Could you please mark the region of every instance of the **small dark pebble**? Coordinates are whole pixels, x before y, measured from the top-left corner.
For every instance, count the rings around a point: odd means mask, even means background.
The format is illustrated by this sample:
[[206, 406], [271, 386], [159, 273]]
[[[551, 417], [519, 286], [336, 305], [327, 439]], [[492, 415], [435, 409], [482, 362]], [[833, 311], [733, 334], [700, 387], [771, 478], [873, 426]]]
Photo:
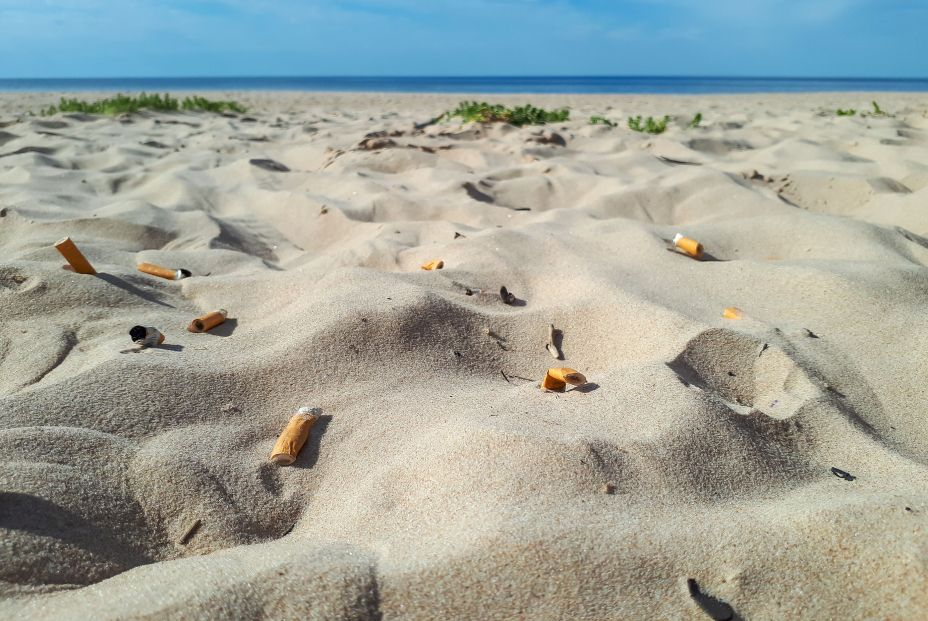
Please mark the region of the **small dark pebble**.
[[912, 511], [911, 507], [905, 507], [905, 510], [909, 512], [913, 512]]
[[462, 357], [462, 353], [458, 351], [453, 351], [454, 355], [459, 358]]
[[728, 374], [731, 377], [736, 377], [736, 374], [733, 372], [729, 371]]
[[807, 336], [811, 338], [816, 339], [821, 338], [809, 329], [806, 329]]
[[831, 472], [836, 476], [840, 478], [844, 479], [848, 481], [852, 481], [856, 479], [856, 477], [847, 472], [835, 467], [831, 467]]
[[458, 232], [455, 232], [454, 236], [454, 240], [455, 239], [466, 237], [464, 235]]
[[270, 159], [250, 159], [249, 163], [257, 167], [273, 172], [290, 172], [289, 168], [283, 164]]
[[0, 209], [0, 217], [6, 217], [7, 213], [7, 208], [4, 208]]
[[695, 579], [688, 579], [687, 584], [690, 595], [700, 608], [711, 618], [715, 621], [731, 621], [735, 619], [735, 615], [734, 611], [730, 605], [713, 597], [701, 592]]
[[500, 297], [504, 304], [511, 305], [516, 301], [515, 295], [508, 291], [508, 290], [505, 286], [501, 286], [500, 291]]

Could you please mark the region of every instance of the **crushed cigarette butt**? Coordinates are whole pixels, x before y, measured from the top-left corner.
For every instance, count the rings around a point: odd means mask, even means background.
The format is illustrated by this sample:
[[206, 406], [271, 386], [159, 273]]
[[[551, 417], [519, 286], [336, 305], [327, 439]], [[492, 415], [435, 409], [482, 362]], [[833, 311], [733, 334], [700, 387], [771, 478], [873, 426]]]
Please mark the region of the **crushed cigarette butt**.
[[730, 320], [741, 320], [743, 317], [743, 311], [736, 307], [728, 307], [723, 310], [722, 317]]
[[545, 390], [559, 392], [563, 392], [568, 384], [579, 386], [587, 383], [586, 377], [582, 373], [570, 368], [549, 368], [540, 386]]

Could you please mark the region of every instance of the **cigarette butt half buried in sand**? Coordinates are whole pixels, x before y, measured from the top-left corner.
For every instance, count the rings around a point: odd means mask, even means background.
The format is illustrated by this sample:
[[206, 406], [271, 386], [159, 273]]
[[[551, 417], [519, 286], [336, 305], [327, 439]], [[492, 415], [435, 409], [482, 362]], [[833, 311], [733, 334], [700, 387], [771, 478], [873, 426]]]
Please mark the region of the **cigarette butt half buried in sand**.
[[298, 411], [290, 420], [277, 440], [270, 456], [270, 460], [279, 465], [286, 466], [293, 464], [309, 436], [312, 427], [319, 418], [318, 410], [307, 407], [301, 407]]
[[443, 268], [444, 264], [443, 260], [435, 260], [427, 262], [421, 265], [421, 269], [428, 271], [439, 270]]
[[743, 311], [736, 307], [728, 307], [723, 310], [722, 317], [730, 320], [741, 320], [743, 317]]
[[69, 237], [66, 237], [56, 243], [55, 247], [71, 266], [76, 273], [94, 275], [98, 273], [92, 266]]
[[704, 250], [702, 244], [690, 238], [686, 237], [679, 233], [677, 233], [673, 239], [674, 246], [690, 256], [697, 259], [701, 258]]
[[541, 384], [542, 389], [551, 391], [562, 392], [566, 389], [567, 384], [579, 386], [588, 382], [583, 374], [571, 368], [549, 368]]
[[165, 279], [172, 280], [179, 280], [183, 278], [189, 277], [193, 274], [189, 270], [183, 269], [173, 269], [164, 267], [150, 263], [142, 263], [137, 264], [137, 269], [142, 272]]
[[208, 313], [191, 321], [187, 328], [189, 332], [198, 333], [205, 332], [225, 322], [228, 313], [224, 308]]
[[142, 347], [152, 347], [162, 344], [166, 337], [158, 330], [152, 327], [136, 326], [132, 327], [129, 333], [133, 342]]

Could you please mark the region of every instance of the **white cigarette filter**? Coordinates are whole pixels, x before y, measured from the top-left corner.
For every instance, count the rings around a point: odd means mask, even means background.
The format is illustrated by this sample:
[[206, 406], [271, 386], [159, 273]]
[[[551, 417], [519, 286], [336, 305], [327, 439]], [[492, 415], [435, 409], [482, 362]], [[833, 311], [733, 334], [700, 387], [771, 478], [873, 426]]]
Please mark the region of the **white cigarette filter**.
[[153, 327], [146, 327], [137, 325], [132, 328], [129, 333], [133, 342], [143, 347], [153, 347], [162, 344], [166, 338], [160, 331]]
[[282, 466], [287, 466], [294, 463], [307, 440], [313, 426], [319, 418], [319, 410], [307, 407], [301, 407], [298, 411], [290, 420], [278, 438], [270, 457], [271, 461]]

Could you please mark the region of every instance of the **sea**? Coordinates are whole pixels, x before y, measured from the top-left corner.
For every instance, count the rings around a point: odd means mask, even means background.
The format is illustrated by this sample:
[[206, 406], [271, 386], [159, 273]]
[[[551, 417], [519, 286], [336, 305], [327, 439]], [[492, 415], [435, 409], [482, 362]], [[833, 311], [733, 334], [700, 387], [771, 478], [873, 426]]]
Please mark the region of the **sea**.
[[149, 92], [223, 90], [446, 93], [475, 93], [498, 94], [512, 93], [599, 94], [706, 94], [831, 92], [928, 92], [928, 78], [833, 78], [645, 76], [558, 76], [540, 77], [513, 76], [509, 77], [195, 77], [0, 79], [0, 91], [31, 91], [35, 92], [78, 91]]

